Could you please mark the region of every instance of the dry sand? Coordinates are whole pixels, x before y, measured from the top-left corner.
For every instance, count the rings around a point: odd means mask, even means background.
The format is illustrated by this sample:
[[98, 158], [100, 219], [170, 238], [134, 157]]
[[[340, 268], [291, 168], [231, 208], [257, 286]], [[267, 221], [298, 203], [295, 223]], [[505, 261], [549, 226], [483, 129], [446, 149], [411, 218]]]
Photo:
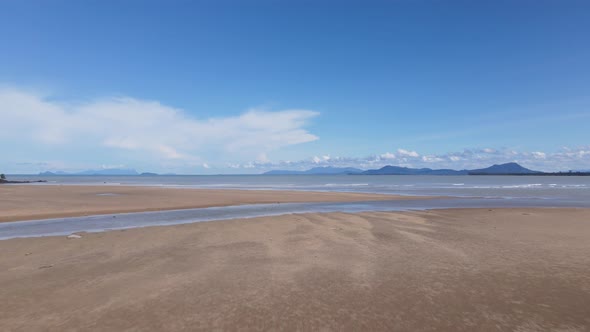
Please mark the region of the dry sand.
[[106, 186], [18, 185], [0, 185], [0, 221], [11, 221], [102, 214], [179, 209], [263, 203], [312, 202], [336, 202], [405, 199], [417, 199], [417, 197], [350, 193], [289, 191], [184, 189], [176, 188], [119, 186]]
[[469, 209], [399, 213], [378, 212], [354, 214], [339, 213], [294, 215], [147, 228], [82, 235], [80, 239], [57, 237], [0, 241], [0, 325], [3, 331], [83, 331], [266, 330], [509, 331], [590, 331], [590, 209]]

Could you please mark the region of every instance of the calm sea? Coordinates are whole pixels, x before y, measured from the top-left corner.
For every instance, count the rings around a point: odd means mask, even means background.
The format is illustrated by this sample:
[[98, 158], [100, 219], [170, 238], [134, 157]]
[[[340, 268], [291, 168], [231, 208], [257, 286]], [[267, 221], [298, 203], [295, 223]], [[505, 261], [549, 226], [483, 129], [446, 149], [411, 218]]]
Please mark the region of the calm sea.
[[585, 201], [590, 202], [590, 177], [526, 176], [397, 176], [319, 175], [308, 176], [304, 175], [271, 176], [257, 175], [205, 175], [135, 176], [14, 176], [9, 177], [14, 180], [47, 180], [49, 184], [66, 184], [70, 185], [93, 184], [185, 187], [190, 188], [220, 188], [260, 190], [303, 190], [356, 192], [413, 195], [439, 195], [463, 197], [505, 198], [528, 198]]

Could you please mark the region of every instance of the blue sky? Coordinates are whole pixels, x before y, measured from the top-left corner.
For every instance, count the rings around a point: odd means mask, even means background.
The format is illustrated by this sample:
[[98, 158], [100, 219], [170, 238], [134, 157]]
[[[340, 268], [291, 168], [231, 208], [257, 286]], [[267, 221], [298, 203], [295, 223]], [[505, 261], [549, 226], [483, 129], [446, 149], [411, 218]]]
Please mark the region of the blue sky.
[[371, 168], [388, 164], [421, 167], [475, 168], [496, 162], [520, 161], [523, 165], [543, 170], [590, 169], [590, 5], [587, 1], [397, 1], [0, 1], [0, 116], [9, 126], [0, 132], [0, 170], [13, 173], [117, 167], [129, 167], [144, 171], [188, 173], [255, 173], [274, 168], [303, 168], [332, 165]]

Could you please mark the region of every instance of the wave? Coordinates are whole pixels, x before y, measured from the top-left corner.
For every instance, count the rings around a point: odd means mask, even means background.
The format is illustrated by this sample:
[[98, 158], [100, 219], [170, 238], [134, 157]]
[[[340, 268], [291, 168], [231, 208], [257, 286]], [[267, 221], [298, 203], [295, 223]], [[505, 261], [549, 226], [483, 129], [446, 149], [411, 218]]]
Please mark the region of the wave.
[[367, 183], [359, 183], [341, 184], [337, 184], [327, 183], [329, 184], [324, 184], [324, 186], [329, 187], [354, 187], [365, 186], [369, 186], [369, 184]]

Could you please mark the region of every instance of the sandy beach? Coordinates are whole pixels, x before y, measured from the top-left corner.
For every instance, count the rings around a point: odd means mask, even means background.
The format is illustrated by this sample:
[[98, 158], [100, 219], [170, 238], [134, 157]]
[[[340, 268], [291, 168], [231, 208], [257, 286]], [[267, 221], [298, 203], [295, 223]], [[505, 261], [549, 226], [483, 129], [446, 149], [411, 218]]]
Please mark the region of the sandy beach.
[[51, 237], [0, 241], [0, 326], [7, 331], [69, 331], [80, 330], [113, 331], [212, 330], [315, 330], [480, 331], [589, 331], [590, 324], [590, 209], [465, 209], [395, 213], [391, 212], [307, 214], [212, 222], [86, 234], [81, 238]]
[[180, 209], [249, 204], [276, 203], [317, 202], [340, 202], [407, 199], [424, 199], [425, 197], [329, 192], [250, 190], [221, 190], [136, 186], [127, 186], [31, 185], [1, 185], [0, 190], [0, 222], [102, 214]]

